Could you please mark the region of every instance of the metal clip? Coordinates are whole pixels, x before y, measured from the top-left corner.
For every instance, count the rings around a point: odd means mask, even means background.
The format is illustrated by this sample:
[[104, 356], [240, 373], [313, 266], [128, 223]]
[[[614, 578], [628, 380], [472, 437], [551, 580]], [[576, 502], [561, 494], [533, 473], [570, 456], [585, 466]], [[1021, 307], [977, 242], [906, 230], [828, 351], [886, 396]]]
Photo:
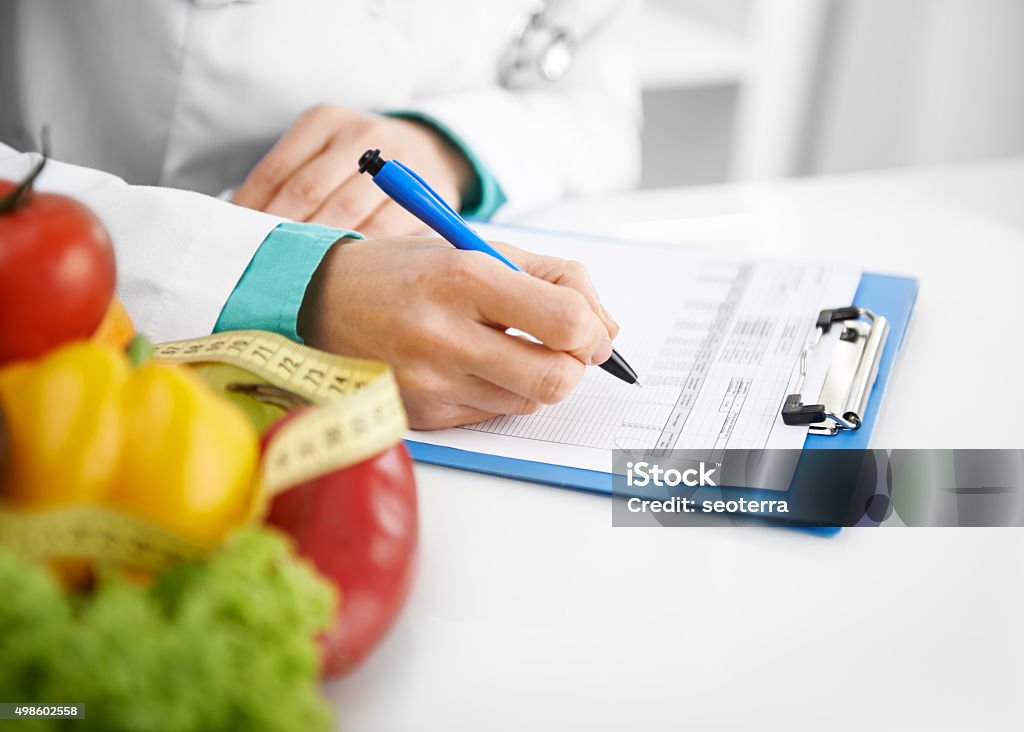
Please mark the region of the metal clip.
[[[814, 336], [806, 342], [801, 352], [796, 392], [787, 396], [782, 411], [783, 422], [788, 425], [806, 425], [812, 434], [833, 435], [841, 431], [859, 429], [875, 378], [889, 328], [887, 320], [864, 308], [849, 307], [822, 311], [818, 317]], [[807, 361], [810, 353], [837, 321], [843, 329], [817, 404], [807, 405], [803, 403], [801, 393], [807, 372]]]

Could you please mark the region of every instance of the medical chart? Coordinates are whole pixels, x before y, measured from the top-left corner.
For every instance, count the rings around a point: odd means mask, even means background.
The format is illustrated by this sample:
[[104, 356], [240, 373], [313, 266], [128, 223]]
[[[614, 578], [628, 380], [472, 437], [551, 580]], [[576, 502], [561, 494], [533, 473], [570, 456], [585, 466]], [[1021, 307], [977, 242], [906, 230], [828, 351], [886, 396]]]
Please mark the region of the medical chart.
[[[786, 426], [779, 415], [784, 400], [797, 384], [799, 356], [820, 310], [851, 304], [862, 272], [847, 262], [823, 259], [749, 258], [707, 250], [662, 247], [502, 227], [477, 227], [482, 236], [586, 264], [605, 305], [622, 327], [614, 346], [636, 371], [642, 386], [625, 384], [597, 367], [588, 368], [585, 378], [566, 400], [528, 416], [504, 416], [464, 428], [408, 434], [411, 440], [478, 452], [610, 473], [612, 449], [727, 449], [801, 448], [808, 432], [806, 427]], [[835, 328], [812, 353], [801, 392], [813, 400], [824, 382], [835, 336]]]

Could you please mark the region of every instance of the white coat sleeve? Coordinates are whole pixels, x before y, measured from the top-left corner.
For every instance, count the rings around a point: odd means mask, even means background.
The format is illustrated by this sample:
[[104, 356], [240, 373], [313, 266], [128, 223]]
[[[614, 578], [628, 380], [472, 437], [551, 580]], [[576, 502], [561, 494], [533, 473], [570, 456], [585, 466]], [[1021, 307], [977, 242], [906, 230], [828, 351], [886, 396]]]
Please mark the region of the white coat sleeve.
[[505, 88], [497, 84], [413, 102], [411, 110], [437, 119], [462, 139], [494, 176], [508, 200], [504, 215], [536, 208], [564, 197], [594, 194], [634, 186], [639, 179], [641, 116], [639, 86], [631, 66], [630, 47], [623, 34], [638, 5], [632, 0], [564, 0], [550, 5], [558, 10], [557, 23], [569, 28], [578, 41], [571, 71], [559, 82], [540, 81], [525, 88]]
[[[112, 174], [49, 160], [35, 187], [40, 191], [60, 193], [81, 201], [97, 215], [112, 237], [117, 263], [117, 292], [138, 330], [156, 342], [210, 334], [221, 310], [264, 238], [282, 220], [196, 193], [173, 189], [129, 185]], [[0, 143], [0, 179], [21, 180], [40, 158], [36, 153], [20, 153]]]

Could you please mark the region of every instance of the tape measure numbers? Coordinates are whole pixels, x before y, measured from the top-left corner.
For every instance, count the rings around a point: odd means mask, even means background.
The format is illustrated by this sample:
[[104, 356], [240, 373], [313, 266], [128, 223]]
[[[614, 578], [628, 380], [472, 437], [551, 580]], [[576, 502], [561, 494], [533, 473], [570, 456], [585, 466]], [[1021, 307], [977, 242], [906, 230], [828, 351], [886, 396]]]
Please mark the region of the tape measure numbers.
[[219, 362], [235, 365], [277, 386], [297, 393], [315, 404], [323, 404], [371, 386], [382, 380], [389, 380], [394, 396], [398, 395], [389, 367], [380, 362], [336, 356], [296, 343], [276, 334], [260, 331], [233, 331], [200, 338], [163, 343], [154, 347], [154, 360], [175, 363]]

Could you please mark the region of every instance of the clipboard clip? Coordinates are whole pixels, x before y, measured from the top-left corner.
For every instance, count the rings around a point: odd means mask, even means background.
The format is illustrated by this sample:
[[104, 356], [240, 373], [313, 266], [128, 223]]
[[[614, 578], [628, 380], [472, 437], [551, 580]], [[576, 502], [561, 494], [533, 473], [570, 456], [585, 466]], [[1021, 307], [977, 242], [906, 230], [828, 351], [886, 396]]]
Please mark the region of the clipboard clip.
[[[843, 308], [822, 310], [818, 316], [814, 334], [804, 345], [800, 355], [796, 392], [787, 396], [781, 411], [784, 424], [796, 426], [808, 426], [810, 433], [832, 436], [842, 431], [858, 430], [878, 371], [878, 367], [889, 329], [887, 319], [864, 308], [852, 306]], [[804, 404], [801, 392], [806, 376], [809, 355], [836, 323], [843, 328], [817, 404]]]

